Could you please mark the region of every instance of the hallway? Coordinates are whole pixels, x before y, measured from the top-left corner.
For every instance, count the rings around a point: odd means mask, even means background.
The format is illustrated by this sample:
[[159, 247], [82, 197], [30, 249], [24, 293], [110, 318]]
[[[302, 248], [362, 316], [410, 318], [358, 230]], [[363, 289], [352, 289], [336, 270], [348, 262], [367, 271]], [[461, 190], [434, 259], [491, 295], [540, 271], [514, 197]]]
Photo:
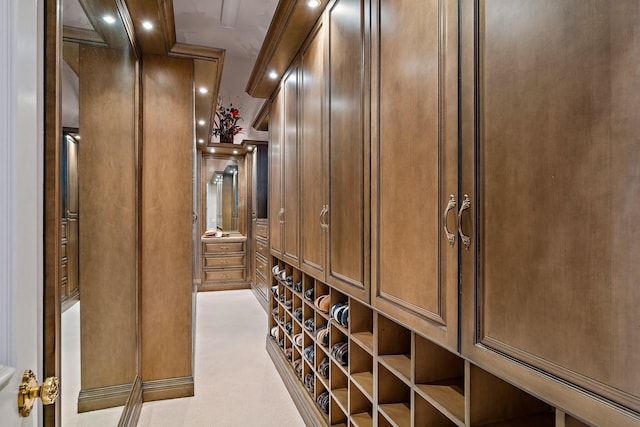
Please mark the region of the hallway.
[[144, 427], [240, 427], [244, 426], [259, 427], [297, 427], [305, 425], [265, 349], [265, 342], [267, 322], [266, 315], [250, 290], [199, 293], [197, 297], [197, 312], [195, 366], [195, 397], [144, 403], [138, 425]]
[[[304, 424], [287, 391], [265, 349], [266, 326], [267, 322], [266, 315], [250, 290], [199, 293], [197, 297], [196, 351], [195, 366], [195, 397], [145, 403], [137, 426], [154, 427], [276, 427], [298, 427]], [[80, 363], [79, 326], [79, 316], [80, 304], [76, 304], [62, 315], [63, 322], [65, 357], [63, 375], [66, 381], [64, 391], [63, 426], [115, 427], [122, 411], [121, 407], [76, 414], [77, 395], [80, 389], [79, 370]]]

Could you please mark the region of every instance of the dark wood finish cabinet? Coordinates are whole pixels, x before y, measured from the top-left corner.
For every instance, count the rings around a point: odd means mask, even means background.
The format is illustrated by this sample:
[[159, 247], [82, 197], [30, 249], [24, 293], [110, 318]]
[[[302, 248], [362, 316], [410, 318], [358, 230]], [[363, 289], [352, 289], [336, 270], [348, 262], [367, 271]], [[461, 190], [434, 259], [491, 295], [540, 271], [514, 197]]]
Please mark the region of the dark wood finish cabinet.
[[[461, 255], [464, 332], [462, 342], [463, 354], [508, 378], [523, 382], [530, 389], [596, 425], [637, 425], [640, 408], [640, 373], [638, 369], [640, 310], [640, 289], [637, 285], [640, 229], [637, 225], [640, 209], [637, 202], [640, 120], [639, 38], [631, 36], [631, 29], [640, 27], [640, 6], [637, 1], [462, 1], [462, 191], [470, 196], [471, 207], [462, 217], [461, 231], [471, 238], [471, 247]], [[637, 414], [612, 409], [607, 399], [628, 407]], [[600, 396], [586, 401], [575, 385]]]
[[372, 304], [451, 349], [458, 349], [458, 304], [457, 249], [455, 233], [458, 177], [457, 104], [457, 2], [432, 0], [419, 2], [382, 0], [374, 9], [373, 50], [373, 87], [372, 96], [373, 114], [379, 118], [372, 123], [372, 205], [373, 281]]
[[268, 282], [268, 267], [269, 252], [268, 229], [269, 225], [267, 204], [268, 198], [268, 175], [269, 171], [268, 146], [267, 141], [251, 141], [252, 150], [248, 152], [246, 157], [251, 173], [251, 232], [252, 242], [250, 252], [251, 264], [250, 276], [253, 291], [263, 306], [267, 308], [269, 295]]

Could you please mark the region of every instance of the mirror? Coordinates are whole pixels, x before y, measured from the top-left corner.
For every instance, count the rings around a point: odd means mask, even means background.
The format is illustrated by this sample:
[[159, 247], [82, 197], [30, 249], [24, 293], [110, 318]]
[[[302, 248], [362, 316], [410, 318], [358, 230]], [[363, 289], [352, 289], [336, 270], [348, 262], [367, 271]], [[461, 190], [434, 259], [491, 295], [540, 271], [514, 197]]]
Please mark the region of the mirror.
[[238, 220], [239, 174], [238, 159], [229, 158], [213, 158], [209, 157], [205, 159], [206, 195], [206, 230], [216, 230], [220, 232], [233, 232], [238, 231]]
[[92, 425], [98, 414], [90, 411], [112, 408], [98, 413], [102, 425], [117, 425], [127, 398], [138, 373], [137, 330], [138, 271], [137, 264], [138, 208], [137, 179], [138, 125], [137, 121], [138, 63], [121, 17], [117, 1], [57, 0], [62, 11], [61, 112], [63, 135], [61, 155], [62, 238], [61, 243], [61, 338], [62, 425]]

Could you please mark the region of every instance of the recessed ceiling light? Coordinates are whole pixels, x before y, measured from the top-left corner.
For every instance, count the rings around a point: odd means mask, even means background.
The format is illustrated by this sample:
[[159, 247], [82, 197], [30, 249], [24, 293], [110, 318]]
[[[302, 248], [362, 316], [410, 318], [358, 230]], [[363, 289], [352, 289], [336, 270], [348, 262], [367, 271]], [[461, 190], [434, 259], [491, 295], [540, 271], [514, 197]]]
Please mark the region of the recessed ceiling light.
[[149, 30], [153, 29], [153, 24], [149, 21], [143, 21], [142, 24], [143, 28], [147, 30]]
[[201, 87], [200, 86], [199, 91], [201, 94], [205, 94], [208, 93], [208, 89], [205, 87]]
[[81, 140], [81, 135], [77, 134], [75, 137], [76, 140]]
[[199, 125], [204, 126], [206, 123], [204, 119], [200, 119], [198, 122]]
[[215, 149], [214, 148], [210, 148], [209, 150], [211, 153], [215, 153]]
[[278, 77], [278, 73], [276, 71], [272, 71], [269, 73], [269, 77], [272, 79], [276, 79]]
[[198, 139], [198, 143], [203, 144], [204, 143], [204, 139]]
[[233, 150], [233, 154], [238, 154], [238, 150]]
[[103, 18], [104, 21], [109, 24], [113, 24], [117, 21], [116, 20], [113, 16], [109, 15], [105, 15]]
[[249, 152], [253, 151], [254, 146], [253, 148], [253, 146], [248, 146], [247, 148]]
[[321, 1], [319, 0], [309, 0], [307, 3], [308, 6], [312, 8], [317, 8], [319, 5], [320, 7]]

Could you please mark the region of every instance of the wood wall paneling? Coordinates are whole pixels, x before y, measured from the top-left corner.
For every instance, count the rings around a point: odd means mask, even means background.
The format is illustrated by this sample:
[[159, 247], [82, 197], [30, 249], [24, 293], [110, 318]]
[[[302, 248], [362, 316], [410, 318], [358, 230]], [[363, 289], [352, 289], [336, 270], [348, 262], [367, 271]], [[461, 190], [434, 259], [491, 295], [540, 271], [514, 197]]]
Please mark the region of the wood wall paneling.
[[[506, 362], [472, 345], [477, 342], [581, 386], [638, 411], [640, 407], [640, 382], [637, 367], [640, 342], [637, 338], [640, 292], [637, 284], [640, 229], [635, 224], [640, 211], [632, 201], [638, 192], [637, 165], [640, 160], [638, 106], [640, 55], [637, 48], [640, 38], [630, 30], [640, 25], [640, 5], [634, 1], [535, 1], [480, 1], [477, 11], [469, 1], [463, 19], [478, 31], [477, 44], [469, 36], [463, 43], [467, 82], [464, 90], [463, 143], [464, 160], [463, 189], [475, 195], [474, 209], [462, 224], [468, 234], [473, 231], [474, 251], [483, 255], [474, 259], [473, 252], [463, 255], [463, 294], [475, 295], [478, 305], [466, 300], [465, 354], [501, 369], [510, 369]], [[534, 383], [540, 393], [558, 393], [554, 397], [571, 412], [581, 412], [596, 424], [612, 422], [606, 406], [578, 406], [566, 390], [552, 391]], [[478, 86], [474, 88], [472, 72], [477, 76]], [[477, 134], [471, 132], [476, 116]]]
[[300, 205], [298, 175], [298, 79], [298, 67], [294, 66], [283, 80], [283, 190], [284, 228], [283, 239], [283, 255], [287, 261], [295, 265], [299, 264], [299, 211]]
[[[143, 130], [142, 181], [142, 294], [142, 376], [143, 382], [192, 376], [192, 303], [191, 292], [192, 270], [192, 202], [193, 93], [192, 89], [193, 73], [193, 60], [144, 55], [143, 60]], [[188, 385], [176, 391], [173, 397], [193, 394], [193, 385]]]
[[[78, 151], [79, 201], [82, 211], [82, 226], [79, 231], [79, 281], [82, 287], [81, 334], [81, 386], [83, 391], [132, 383], [137, 371], [136, 301], [137, 279], [137, 239], [135, 127], [135, 61], [127, 51], [81, 45], [79, 53], [80, 77], [80, 124], [83, 139]], [[82, 398], [78, 404], [82, 411], [103, 408], [99, 402], [83, 405]]]
[[365, 61], [366, 38], [365, 15], [365, 4], [360, 0], [339, 0], [328, 6], [329, 58], [329, 194], [328, 220], [329, 228], [327, 282], [348, 292], [355, 292], [368, 301], [369, 239], [369, 194], [368, 169], [369, 141], [364, 133], [369, 122], [365, 123], [366, 85], [365, 73], [368, 65]]
[[282, 254], [282, 156], [282, 102], [283, 92], [279, 91], [272, 99], [270, 118], [269, 155], [269, 197], [268, 201], [269, 209], [270, 245], [272, 253], [277, 256]]
[[300, 138], [299, 142], [300, 160], [300, 191], [301, 195], [300, 224], [300, 266], [302, 270], [324, 280], [325, 268], [326, 236], [323, 217], [326, 200], [326, 174], [324, 121], [325, 85], [324, 63], [326, 34], [321, 25], [312, 35], [311, 40], [302, 53], [300, 63]]

